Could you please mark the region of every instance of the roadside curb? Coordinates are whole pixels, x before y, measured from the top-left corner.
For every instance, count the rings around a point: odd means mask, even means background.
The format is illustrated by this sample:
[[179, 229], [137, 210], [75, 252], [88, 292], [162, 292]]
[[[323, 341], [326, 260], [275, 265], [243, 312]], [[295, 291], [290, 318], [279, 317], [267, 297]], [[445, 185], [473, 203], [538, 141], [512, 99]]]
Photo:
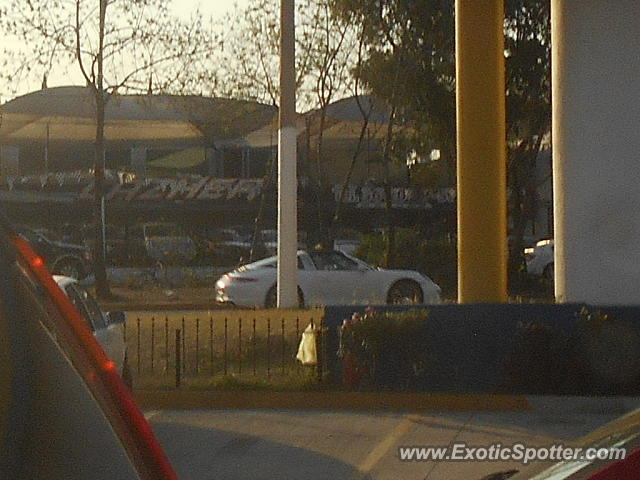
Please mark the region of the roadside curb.
[[273, 409], [328, 410], [372, 410], [433, 411], [526, 411], [531, 410], [531, 406], [525, 396], [477, 394], [417, 393], [367, 392], [290, 392], [256, 391], [191, 391], [187, 390], [169, 391], [145, 391], [134, 391], [134, 397], [143, 409]]
[[142, 409], [239, 409], [354, 410], [436, 411], [519, 412], [538, 412], [552, 415], [569, 413], [586, 414], [623, 414], [640, 407], [640, 397], [611, 397], [543, 396], [472, 394], [368, 392], [300, 392], [270, 391], [192, 391], [188, 390], [160, 391], [141, 390], [134, 392], [134, 397]]
[[218, 310], [239, 309], [239, 307], [218, 304], [214, 302], [201, 303], [187, 302], [148, 303], [122, 302], [100, 302], [101, 308], [105, 311], [127, 311], [131, 312], [158, 311], [207, 311]]
[[527, 400], [534, 411], [557, 413], [558, 414], [574, 413], [581, 414], [617, 414], [621, 415], [640, 407], [640, 397], [614, 396], [567, 396], [569, 397], [545, 395], [546, 396], [527, 396]]

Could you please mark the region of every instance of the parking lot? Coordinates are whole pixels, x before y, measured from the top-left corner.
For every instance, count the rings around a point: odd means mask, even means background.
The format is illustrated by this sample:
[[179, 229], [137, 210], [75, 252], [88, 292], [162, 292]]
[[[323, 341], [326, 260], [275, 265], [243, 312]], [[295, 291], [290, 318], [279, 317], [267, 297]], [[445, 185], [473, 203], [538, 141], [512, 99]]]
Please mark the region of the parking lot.
[[488, 445], [498, 442], [505, 445], [521, 442], [529, 446], [547, 446], [559, 441], [570, 442], [618, 416], [613, 414], [525, 413], [424, 413], [382, 412], [251, 410], [156, 410], [145, 412], [181, 479], [189, 480], [222, 479], [302, 479], [449, 480], [477, 480], [490, 473], [521, 468], [516, 462], [402, 462], [398, 458], [398, 446], [445, 446], [452, 442], [464, 442], [470, 445]]

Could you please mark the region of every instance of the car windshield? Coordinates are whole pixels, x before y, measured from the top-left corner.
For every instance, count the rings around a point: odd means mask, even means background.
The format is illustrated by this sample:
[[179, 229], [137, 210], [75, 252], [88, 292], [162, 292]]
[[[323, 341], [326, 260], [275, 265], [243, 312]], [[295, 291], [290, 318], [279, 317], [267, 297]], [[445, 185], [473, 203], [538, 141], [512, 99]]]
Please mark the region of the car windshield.
[[339, 252], [331, 251], [333, 252], [312, 252], [310, 255], [315, 265], [318, 270], [359, 270], [360, 266], [354, 261]]
[[[66, 280], [74, 304], [93, 329], [93, 336], [112, 363], [100, 361], [127, 382], [181, 478], [414, 480], [525, 480], [560, 460], [571, 473], [567, 480], [611, 480], [588, 476], [616, 459], [587, 458], [555, 447], [573, 445], [583, 436], [640, 406], [640, 0], [0, 0], [0, 211], [13, 232], [23, 230], [39, 256], [31, 262]], [[53, 414], [49, 436], [67, 435], [70, 452], [85, 441], [85, 433], [59, 431]], [[96, 441], [92, 461], [106, 458]], [[95, 475], [128, 477], [97, 468]], [[69, 403], [68, 415], [84, 414]]]
[[[278, 262], [277, 261], [277, 257], [268, 257], [268, 258], [242, 266], [241, 269], [246, 270], [271, 269], [277, 269]], [[302, 259], [300, 255], [298, 255], [297, 262], [298, 269], [304, 269], [304, 265]]]

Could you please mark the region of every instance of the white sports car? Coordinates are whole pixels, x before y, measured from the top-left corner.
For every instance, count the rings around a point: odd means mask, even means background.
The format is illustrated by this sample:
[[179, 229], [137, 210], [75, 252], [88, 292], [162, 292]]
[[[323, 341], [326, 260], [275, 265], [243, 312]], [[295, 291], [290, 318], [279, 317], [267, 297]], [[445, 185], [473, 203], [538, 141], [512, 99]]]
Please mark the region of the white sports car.
[[548, 239], [546, 240], [542, 240], [536, 243], [535, 247], [523, 249], [527, 268], [527, 272], [531, 275], [541, 276], [551, 283], [554, 279], [554, 239]]
[[[416, 271], [406, 270], [385, 270], [372, 267], [361, 260], [340, 251], [331, 250], [311, 252], [298, 251], [298, 290], [300, 306], [364, 304], [372, 305], [389, 304], [411, 304], [434, 303], [440, 300], [440, 287], [429, 278]], [[277, 257], [273, 256], [241, 267], [222, 276], [216, 283], [216, 296], [218, 302], [250, 307], [259, 306], [272, 307], [276, 305], [276, 285]]]

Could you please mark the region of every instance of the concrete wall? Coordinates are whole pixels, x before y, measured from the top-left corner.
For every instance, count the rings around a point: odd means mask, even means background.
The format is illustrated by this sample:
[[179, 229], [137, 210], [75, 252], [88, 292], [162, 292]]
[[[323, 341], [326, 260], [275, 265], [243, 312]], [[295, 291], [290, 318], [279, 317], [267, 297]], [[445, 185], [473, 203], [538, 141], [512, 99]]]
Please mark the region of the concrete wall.
[[637, 88], [640, 75], [640, 27], [640, 3], [636, 0], [552, 0], [553, 92], [553, 134], [556, 259], [556, 298], [564, 302], [588, 302], [600, 304], [640, 304], [640, 110], [640, 95]]

